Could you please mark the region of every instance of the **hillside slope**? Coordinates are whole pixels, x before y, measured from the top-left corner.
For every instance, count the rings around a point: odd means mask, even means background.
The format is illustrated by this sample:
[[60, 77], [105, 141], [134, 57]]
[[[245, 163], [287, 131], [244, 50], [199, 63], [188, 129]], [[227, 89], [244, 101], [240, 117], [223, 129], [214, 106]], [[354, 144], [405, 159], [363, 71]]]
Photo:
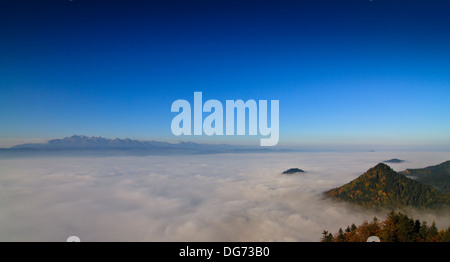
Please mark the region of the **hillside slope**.
[[340, 187], [325, 192], [326, 196], [336, 200], [344, 201], [367, 207], [386, 208], [395, 208], [407, 206], [420, 207], [427, 207], [431, 208], [440, 206], [450, 203], [449, 197], [441, 193], [432, 187], [411, 179], [394, 171], [385, 164], [381, 163], [370, 169], [354, 180]]
[[422, 183], [432, 186], [442, 192], [448, 194], [450, 193], [450, 160], [437, 165], [419, 169], [407, 169], [399, 173], [413, 178]]

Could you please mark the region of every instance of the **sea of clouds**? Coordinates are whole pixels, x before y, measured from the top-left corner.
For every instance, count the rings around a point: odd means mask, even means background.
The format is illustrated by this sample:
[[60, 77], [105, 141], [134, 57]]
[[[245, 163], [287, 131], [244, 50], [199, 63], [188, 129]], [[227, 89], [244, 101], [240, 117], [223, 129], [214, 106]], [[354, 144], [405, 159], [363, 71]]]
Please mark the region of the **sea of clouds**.
[[[319, 241], [323, 230], [334, 232], [353, 223], [357, 225], [376, 216], [380, 219], [384, 219], [388, 211], [366, 210], [323, 198], [323, 192], [351, 181], [378, 163], [391, 158], [406, 159], [405, 163], [389, 164], [396, 172], [409, 168], [419, 168], [437, 164], [450, 159], [450, 153], [386, 152], [331, 152], [297, 153], [257, 153], [161, 156], [85, 157], [60, 157], [0, 159], [0, 241], [65, 241], [69, 236], [76, 235], [83, 241]], [[416, 219], [435, 221], [440, 228], [450, 226], [450, 214], [447, 210], [431, 211], [406, 210]], [[295, 167], [305, 170], [304, 174], [280, 175], [285, 170]]]

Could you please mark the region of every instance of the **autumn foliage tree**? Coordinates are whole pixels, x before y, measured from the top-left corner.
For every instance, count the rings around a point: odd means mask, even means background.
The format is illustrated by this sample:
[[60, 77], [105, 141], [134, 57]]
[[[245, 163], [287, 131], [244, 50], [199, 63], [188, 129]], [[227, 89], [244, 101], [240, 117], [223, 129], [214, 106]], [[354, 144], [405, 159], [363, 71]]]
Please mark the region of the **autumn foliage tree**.
[[382, 242], [450, 242], [450, 225], [445, 231], [444, 229], [438, 230], [434, 221], [429, 227], [426, 221], [414, 220], [403, 213], [391, 211], [385, 220], [380, 222], [376, 217], [370, 222], [364, 221], [361, 225], [357, 227], [353, 224], [344, 230], [341, 227], [335, 235], [334, 235], [324, 230], [322, 234], [321, 242], [366, 242], [370, 236], [378, 236]]

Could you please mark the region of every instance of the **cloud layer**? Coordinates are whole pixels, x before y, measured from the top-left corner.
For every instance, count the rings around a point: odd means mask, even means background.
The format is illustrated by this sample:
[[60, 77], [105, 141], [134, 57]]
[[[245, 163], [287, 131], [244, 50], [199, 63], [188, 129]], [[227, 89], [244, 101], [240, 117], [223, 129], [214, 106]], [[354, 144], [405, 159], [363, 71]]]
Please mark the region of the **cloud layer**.
[[[0, 241], [64, 241], [68, 236], [75, 235], [80, 237], [82, 241], [319, 241], [323, 229], [333, 232], [352, 223], [359, 224], [375, 216], [384, 219], [386, 212], [368, 211], [323, 199], [321, 192], [348, 182], [361, 174], [369, 168], [386, 159], [400, 158], [408, 161], [390, 166], [398, 171], [437, 164], [450, 158], [450, 153], [393, 153], [373, 152], [369, 153], [290, 153], [226, 154], [183, 156], [108, 157], [68, 157], [13, 159], [0, 159]], [[443, 211], [429, 213], [416, 211], [408, 211], [416, 218], [435, 222], [442, 227], [450, 225], [450, 212]], [[308, 173], [295, 175], [281, 175], [282, 171], [293, 167], [301, 168]]]

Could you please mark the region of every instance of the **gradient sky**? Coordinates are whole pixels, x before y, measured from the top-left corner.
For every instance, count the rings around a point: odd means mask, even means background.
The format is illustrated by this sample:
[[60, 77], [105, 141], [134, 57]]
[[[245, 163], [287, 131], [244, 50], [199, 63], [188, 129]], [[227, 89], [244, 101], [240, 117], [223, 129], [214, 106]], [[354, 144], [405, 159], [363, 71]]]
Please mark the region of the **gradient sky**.
[[74, 134], [167, 141], [189, 140], [212, 143], [218, 142], [259, 144], [260, 137], [177, 137], [172, 134], [170, 124], [175, 114], [170, 112], [171, 103], [177, 99], [193, 100], [193, 91], [203, 91], [203, 100], [218, 99], [224, 103], [228, 99], [276, 99], [280, 101], [280, 145], [438, 145], [450, 148], [450, 1], [379, 0], [337, 1], [231, 1], [123, 1], [63, 0], [43, 1], [0, 0], [0, 146], [8, 146], [19, 141], [66, 137]]

